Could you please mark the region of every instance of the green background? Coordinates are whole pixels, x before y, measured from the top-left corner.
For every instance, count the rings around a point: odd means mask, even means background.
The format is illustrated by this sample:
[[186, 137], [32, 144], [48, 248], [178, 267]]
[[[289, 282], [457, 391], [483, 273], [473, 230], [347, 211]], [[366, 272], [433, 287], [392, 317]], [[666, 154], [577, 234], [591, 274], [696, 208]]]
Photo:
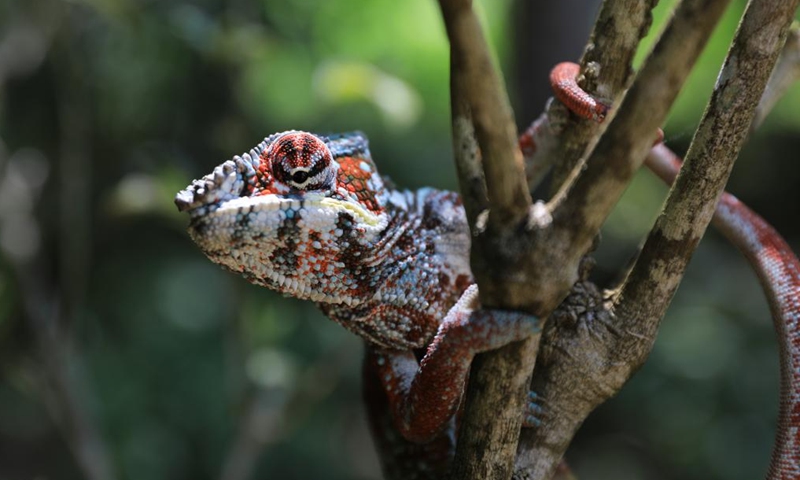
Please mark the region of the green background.
[[[73, 434], [91, 423], [97, 428], [116, 478], [142, 480], [241, 478], [222, 471], [239, 461], [231, 453], [246, 426], [259, 433], [252, 479], [375, 479], [380, 475], [366, 427], [359, 393], [361, 346], [359, 340], [325, 318], [311, 305], [253, 286], [209, 263], [184, 233], [188, 220], [173, 207], [174, 193], [234, 154], [246, 151], [271, 132], [292, 129], [326, 132], [364, 130], [381, 171], [403, 187], [456, 188], [449, 137], [448, 51], [440, 15], [433, 0], [194, 0], [0, 0], [0, 480], [86, 478], [73, 455]], [[702, 243], [665, 320], [651, 359], [622, 392], [589, 417], [567, 456], [581, 479], [751, 479], [763, 476], [770, 451], [777, 408], [778, 359], [766, 302], [744, 260], [714, 232]], [[546, 73], [556, 61], [578, 59], [596, 11], [596, 2], [516, 2], [505, 0], [478, 4], [509, 86], [521, 127], [541, 111], [548, 94]], [[791, 91], [744, 150], [728, 187], [775, 225], [799, 251], [798, 211], [800, 88]], [[604, 229], [596, 278], [607, 283], [618, 277], [654, 219], [667, 190], [645, 170], [639, 174]], [[734, 1], [678, 100], [665, 130], [668, 145], [684, 152], [708, 97], [745, 2]], [[52, 387], [60, 382], [70, 385], [73, 404], [91, 420], [77, 421], [61, 409], [63, 389]], [[646, 49], [675, 2], [661, 1]]]

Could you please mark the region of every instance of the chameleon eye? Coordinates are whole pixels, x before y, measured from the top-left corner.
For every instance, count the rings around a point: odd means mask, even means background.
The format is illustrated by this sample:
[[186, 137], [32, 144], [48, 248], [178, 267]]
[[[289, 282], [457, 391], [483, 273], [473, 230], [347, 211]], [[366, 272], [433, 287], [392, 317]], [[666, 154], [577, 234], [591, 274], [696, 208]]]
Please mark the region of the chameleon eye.
[[308, 180], [309, 176], [308, 171], [302, 170], [295, 170], [291, 175], [291, 181], [298, 186], [304, 184]]
[[318, 190], [332, 188], [332, 183], [335, 178], [335, 165], [330, 150], [321, 139], [310, 133], [294, 131], [286, 133], [276, 140], [270, 147], [266, 157], [275, 178], [290, 188], [304, 190]]

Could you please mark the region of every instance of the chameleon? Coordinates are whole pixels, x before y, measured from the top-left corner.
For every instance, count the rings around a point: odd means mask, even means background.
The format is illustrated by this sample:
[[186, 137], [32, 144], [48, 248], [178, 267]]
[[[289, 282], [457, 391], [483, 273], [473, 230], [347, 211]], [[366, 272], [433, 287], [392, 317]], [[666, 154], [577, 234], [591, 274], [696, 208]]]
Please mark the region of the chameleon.
[[[364, 339], [368, 347], [364, 364], [365, 394], [371, 424], [387, 478], [436, 478], [446, 471], [454, 445], [454, 425], [474, 355], [540, 333], [540, 319], [518, 312], [477, 309], [477, 291], [469, 266], [469, 229], [461, 200], [456, 193], [427, 188], [412, 191], [399, 189], [380, 175], [372, 159], [365, 135], [359, 132], [325, 135], [293, 130], [270, 135], [250, 151], [226, 161], [176, 195], [176, 206], [190, 216], [189, 235], [209, 259], [257, 284], [294, 297], [315, 302], [326, 316]], [[779, 336], [783, 361], [780, 424], [768, 480], [800, 479], [800, 267], [790, 248], [766, 222], [739, 202], [722, 201], [715, 221], [747, 255], [766, 288]], [[579, 117], [602, 122], [611, 108], [581, 89], [576, 82], [578, 66], [569, 62], [556, 65], [549, 78], [557, 98]], [[670, 183], [680, 163], [651, 153], [646, 164]], [[544, 121], [538, 120], [520, 138], [520, 148], [529, 156], [535, 149], [535, 138]], [[540, 410], [533, 393], [524, 415], [524, 426], [537, 426]]]
[[[379, 380], [393, 418], [393, 424], [405, 441], [381, 443], [397, 457], [398, 447], [410, 452], [407, 461], [419, 463], [416, 444], [437, 462], [419, 469], [437, 476], [453, 450], [453, 416], [460, 405], [472, 358], [477, 354], [539, 333], [540, 320], [524, 313], [476, 309], [477, 290], [469, 268], [469, 230], [462, 202], [457, 194], [425, 187], [416, 191], [400, 190], [380, 176], [371, 158], [366, 137], [358, 132], [333, 135], [320, 135], [299, 131], [286, 131], [269, 136], [249, 152], [226, 161], [176, 195], [176, 205], [191, 216], [189, 234], [209, 259], [257, 284], [317, 304], [326, 316], [363, 338], [368, 344], [365, 371]], [[528, 407], [527, 423], [536, 425], [539, 407], [533, 402]], [[392, 429], [381, 427], [375, 437], [386, 438]]]

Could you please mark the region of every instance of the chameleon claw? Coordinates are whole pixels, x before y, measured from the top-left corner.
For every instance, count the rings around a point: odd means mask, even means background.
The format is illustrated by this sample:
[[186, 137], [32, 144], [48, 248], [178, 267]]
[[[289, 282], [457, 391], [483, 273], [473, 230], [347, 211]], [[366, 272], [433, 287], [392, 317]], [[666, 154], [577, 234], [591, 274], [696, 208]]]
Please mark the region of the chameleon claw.
[[533, 402], [529, 402], [527, 407], [527, 411], [529, 412], [538, 413], [543, 413], [544, 411], [543, 407], [538, 404]]
[[528, 402], [525, 407], [525, 418], [523, 422], [523, 426], [529, 428], [534, 428], [539, 427], [542, 423], [542, 418], [545, 414], [545, 410], [541, 404], [542, 400], [539, 395], [532, 391], [529, 391], [527, 395]]
[[530, 428], [537, 428], [541, 426], [542, 425], [542, 421], [538, 418], [532, 415], [527, 415], [523, 423], [523, 427]]
[[531, 390], [527, 393], [527, 398], [529, 402], [534, 403], [538, 405], [542, 405], [547, 403], [545, 399], [537, 394], [536, 392]]

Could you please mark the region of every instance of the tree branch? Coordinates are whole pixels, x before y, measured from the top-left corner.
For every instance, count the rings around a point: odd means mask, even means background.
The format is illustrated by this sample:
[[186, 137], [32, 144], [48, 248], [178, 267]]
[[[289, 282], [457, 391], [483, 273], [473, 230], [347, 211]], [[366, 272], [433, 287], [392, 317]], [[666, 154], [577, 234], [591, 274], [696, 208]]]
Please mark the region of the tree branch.
[[[574, 173], [569, 183], [551, 202], [554, 214], [553, 236], [561, 241], [553, 243], [553, 249], [565, 250], [564, 257], [579, 256], [586, 252], [592, 239], [621, 194], [652, 143], [656, 132], [693, 64], [728, 2], [685, 0], [679, 7], [622, 103], [616, 116], [588, 159], [585, 171]], [[632, 370], [629, 363], [618, 365], [608, 360], [620, 354], [616, 351], [625, 331], [614, 326], [614, 318], [596, 287], [588, 283], [580, 282], [545, 327], [543, 345], [533, 383], [533, 389], [546, 399], [549, 411], [544, 425], [541, 429], [523, 431], [516, 468], [527, 471], [527, 478], [542, 479], [550, 477], [576, 431], [591, 410], [618, 391]]]
[[[514, 308], [513, 298], [501, 282], [495, 282], [495, 277], [502, 274], [502, 266], [483, 261], [483, 252], [492, 250], [500, 233], [525, 221], [531, 206], [531, 200], [524, 178], [524, 172], [513, 115], [504, 87], [494, 68], [489, 50], [469, 0], [439, 0], [451, 47], [451, 80], [453, 139], [460, 184], [471, 229], [478, 234], [473, 240], [472, 257], [473, 272], [480, 289], [480, 299], [483, 307]], [[453, 478], [508, 479], [510, 475], [522, 420], [522, 413], [538, 344], [538, 336], [477, 358], [474, 365], [453, 468]], [[487, 207], [485, 195], [492, 213], [478, 225], [478, 217]], [[485, 177], [485, 188], [480, 175], [481, 169]], [[483, 390], [480, 395], [473, 394], [477, 388]], [[478, 164], [482, 155], [482, 169]]]
[[657, 329], [695, 248], [709, 223], [739, 151], [746, 137], [760, 99], [788, 33], [799, 0], [751, 0], [736, 34], [708, 106], [687, 154], [684, 165], [636, 262], [614, 299], [614, 304], [622, 329], [637, 333], [620, 352], [629, 352], [646, 348], [640, 355], [640, 365], [648, 354]]
[[796, 81], [800, 80], [800, 24], [794, 23], [787, 38], [777, 63], [773, 71], [764, 93], [756, 109], [755, 117], [751, 126], [751, 132], [758, 128], [777, 102]]
[[[562, 202], [564, 193], [548, 207], [537, 205], [520, 214], [530, 198], [517, 190], [521, 175], [510, 193], [498, 193], [493, 190], [503, 187], [509, 174], [516, 175], [516, 139], [509, 142], [508, 133], [514, 130], [504, 92], [495, 74], [490, 73], [491, 63], [476, 19], [468, 1], [440, 0], [451, 43], [452, 76], [464, 93], [464, 107], [454, 108], [452, 113], [470, 112], [479, 146], [484, 155], [484, 167], [491, 213], [485, 226], [476, 225], [471, 257], [473, 272], [480, 287], [481, 302], [485, 307], [517, 309], [545, 318], [561, 301], [578, 279], [578, 265], [583, 254], [638, 164], [624, 159], [635, 154], [636, 149], [612, 148], [614, 142], [606, 142], [604, 153], [622, 153], [622, 165], [632, 170], [617, 184], [616, 198], [597, 209], [587, 208], [583, 195], [598, 192], [590, 188], [578, 189], [578, 202]], [[522, 383], [533, 365], [538, 343], [538, 337], [476, 358], [455, 462], [456, 474], [464, 478], [508, 478], [511, 457], [509, 452], [515, 445], [526, 386]], [[635, 114], [623, 115], [613, 139], [627, 146], [650, 145], [651, 140], [628, 143], [624, 136], [646, 131], [652, 136], [726, 3], [722, 0], [686, 0], [648, 64], [650, 70], [642, 76], [627, 109], [644, 108], [643, 98], [660, 98], [660, 113], [648, 116], [649, 130], [642, 130]], [[581, 175], [577, 184], [594, 182], [604, 175], [614, 176], [620, 168], [619, 162], [610, 162], [614, 168], [606, 168], [602, 154], [590, 158], [589, 168], [595, 167], [594, 175]], [[572, 221], [563, 221], [569, 213], [593, 214], [593, 221], [586, 225], [577, 214]], [[671, 69], [677, 70], [675, 75], [663, 75]], [[476, 59], [465, 58], [476, 52]], [[475, 390], [483, 393], [476, 399]]]
[[[489, 202], [494, 222], [514, 222], [526, 216], [531, 200], [523, 180], [524, 174], [521, 153], [517, 146], [517, 133], [510, 104], [503, 85], [495, 69], [478, 20], [472, 9], [470, 0], [439, 0], [451, 48], [451, 82], [454, 86], [452, 111], [454, 125], [466, 122], [473, 125], [483, 159], [483, 168], [485, 175]], [[461, 186], [469, 186], [471, 178], [460, 178]], [[476, 170], [468, 168], [459, 172]], [[473, 225], [475, 218], [470, 218]]]
[[[618, 101], [630, 84], [633, 74], [632, 61], [640, 42], [647, 33], [652, 23], [652, 9], [658, 4], [657, 0], [640, 1], [636, 0], [604, 1], [595, 25], [580, 62], [582, 75], [579, 79], [579, 84], [584, 90], [605, 101], [612, 106], [611, 111], [612, 116]], [[570, 115], [565, 128], [557, 129], [560, 133], [555, 151], [549, 154], [556, 163], [556, 168], [554, 172], [552, 191], [557, 191], [583, 156], [589, 146], [596, 142], [607, 123], [600, 123], [577, 119], [574, 115]], [[564, 107], [558, 102], [553, 102], [548, 109], [547, 114], [551, 122], [556, 122], [567, 113]]]
[[585, 170], [575, 173], [568, 183], [551, 202], [555, 229], [563, 232], [571, 255], [579, 256], [586, 252], [592, 240], [620, 197], [651, 147], [657, 131], [723, 11], [730, 0], [684, 0], [678, 7], [674, 16], [625, 97], [618, 112], [586, 162]]
[[[642, 334], [636, 326], [641, 320], [634, 318], [627, 324], [615, 325], [612, 305], [604, 304], [598, 292], [593, 292], [591, 284], [579, 285], [553, 315], [544, 336], [542, 349], [532, 387], [546, 399], [549, 411], [544, 427], [544, 438], [539, 441], [535, 450], [521, 454], [520, 463], [527, 457], [532, 461], [547, 455], [547, 450], [561, 444], [566, 445], [571, 441], [573, 429], [584, 420], [574, 412], [592, 410], [598, 401], [614, 395], [642, 362], [652, 346], [653, 335]], [[649, 167], [670, 184], [674, 181], [679, 160], [666, 146], [660, 144], [650, 150], [646, 161]], [[639, 344], [644, 356], [640, 359], [635, 358], [638, 354], [620, 355], [625, 337]], [[528, 438], [535, 438], [534, 432], [524, 432], [519, 450], [526, 448]], [[702, 190], [706, 188], [698, 177], [684, 182]], [[740, 63], [739, 68], [764, 72], [770, 69], [752, 69]], [[531, 474], [529, 465], [527, 478], [540, 478], [537, 473]], [[775, 31], [765, 34], [779, 38]], [[784, 48], [780, 55], [785, 56], [788, 49]], [[748, 24], [756, 23], [751, 15]], [[762, 11], [769, 11], [770, 6], [764, 6]], [[745, 122], [736, 127], [741, 131]], [[694, 169], [695, 176], [702, 169]], [[672, 260], [665, 260], [667, 266]], [[635, 347], [625, 351], [632, 352]], [[735, 89], [735, 84], [728, 87]], [[695, 207], [689, 206], [688, 211]]]
[[[487, 121], [502, 123], [509, 106], [496, 75], [486, 75], [491, 63], [468, 1], [440, 1], [451, 41], [454, 127], [460, 120], [474, 128], [480, 150], [494, 152], [484, 157], [488, 202], [492, 209], [487, 221], [473, 225], [472, 267], [481, 290], [482, 305], [515, 309], [546, 317], [587, 269], [578, 269], [579, 261], [652, 144], [658, 128], [728, 1], [724, 0], [684, 0], [633, 85], [607, 131], [588, 158], [585, 170], [576, 172], [547, 206], [536, 204], [520, 217], [521, 206], [528, 201], [524, 195], [492, 192], [504, 183], [505, 173], [516, 172], [516, 152], [509, 145], [506, 133], [514, 128]], [[609, 306], [592, 285], [581, 281], [545, 330], [548, 348], [542, 354], [534, 385], [548, 401], [555, 421], [533, 434], [524, 432], [519, 465], [534, 467], [525, 473], [526, 478], [548, 478], [579, 425], [594, 407], [618, 391], [642, 360], [624, 348], [636, 343], [647, 344], [652, 340], [627, 323], [633, 316], [624, 316], [617, 326]], [[519, 381], [523, 377], [539, 339], [533, 339], [475, 359], [454, 469], [457, 478], [508, 478], [508, 451], [519, 423]], [[479, 157], [474, 143], [465, 148], [474, 174]], [[481, 61], [466, 61], [465, 54], [476, 50]], [[501, 99], [499, 108], [483, 102], [488, 98]], [[725, 69], [724, 85], [737, 75]], [[470, 136], [470, 128], [459, 128], [454, 134]], [[478, 217], [476, 208], [471, 210], [471, 220]], [[474, 184], [479, 175], [469, 177]]]
[[588, 412], [604, 400], [615, 394], [645, 360], [651, 349], [657, 327], [675, 290], [693, 249], [705, 229], [733, 162], [744, 139], [759, 97], [764, 88], [798, 2], [780, 6], [778, 0], [751, 2], [720, 76], [720, 80], [689, 153], [695, 166], [682, 169], [682, 177], [671, 192], [663, 213], [650, 235], [637, 262], [622, 288], [602, 307], [600, 296], [584, 295], [579, 315], [569, 315], [569, 298], [547, 326], [544, 336], [544, 344], [532, 386], [547, 400], [553, 424], [534, 432], [523, 432], [519, 465], [533, 466], [531, 478], [547, 478]]

